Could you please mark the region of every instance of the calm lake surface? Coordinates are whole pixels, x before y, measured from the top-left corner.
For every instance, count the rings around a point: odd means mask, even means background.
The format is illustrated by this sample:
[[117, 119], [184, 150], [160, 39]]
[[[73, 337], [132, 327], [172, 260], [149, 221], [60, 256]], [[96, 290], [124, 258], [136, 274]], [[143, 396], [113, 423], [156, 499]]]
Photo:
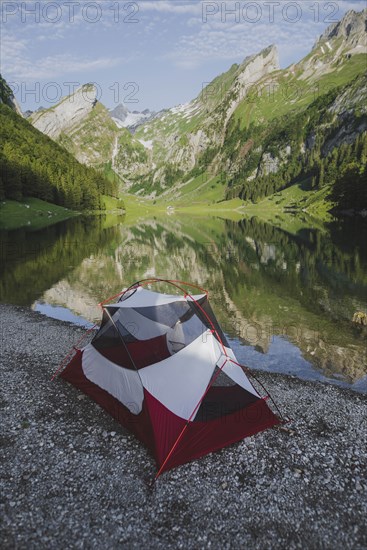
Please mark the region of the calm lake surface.
[[367, 219], [345, 219], [324, 225], [305, 218], [288, 215], [278, 221], [270, 223], [254, 218], [232, 221], [216, 218], [189, 217], [175, 214], [130, 223], [116, 217], [75, 218], [39, 231], [23, 229], [1, 233], [0, 301], [4, 303], [27, 306], [47, 315], [87, 326], [100, 318], [99, 302], [117, 293], [137, 280], [153, 276], [189, 281], [208, 289], [212, 306], [228, 337], [239, 360], [252, 368], [292, 374], [301, 378], [325, 380], [367, 393], [367, 328], [350, 322], [356, 311], [367, 311]]

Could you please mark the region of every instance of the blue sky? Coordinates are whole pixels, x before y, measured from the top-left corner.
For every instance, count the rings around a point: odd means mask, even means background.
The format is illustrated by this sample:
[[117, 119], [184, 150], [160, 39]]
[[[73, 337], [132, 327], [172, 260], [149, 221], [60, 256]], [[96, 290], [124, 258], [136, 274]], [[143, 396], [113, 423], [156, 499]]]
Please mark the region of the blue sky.
[[364, 0], [315, 1], [301, 0], [294, 2], [283, 0], [255, 1], [163, 0], [111, 1], [63, 0], [23, 2], [1, 0], [2, 33], [1, 38], [1, 72], [12, 87], [23, 110], [49, 106], [83, 83], [96, 82], [101, 100], [108, 108], [124, 101], [130, 110], [159, 109], [187, 102], [196, 96], [205, 84], [235, 63], [271, 44], [278, 45], [281, 66], [285, 67], [307, 54], [317, 38], [330, 23], [340, 19], [348, 9], [361, 10], [367, 5]]

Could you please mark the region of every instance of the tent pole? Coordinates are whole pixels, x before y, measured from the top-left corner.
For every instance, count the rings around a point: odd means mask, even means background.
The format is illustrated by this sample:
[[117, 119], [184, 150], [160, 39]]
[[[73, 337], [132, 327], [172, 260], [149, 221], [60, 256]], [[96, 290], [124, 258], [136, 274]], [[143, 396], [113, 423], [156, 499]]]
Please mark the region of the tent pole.
[[126, 351], [131, 363], [133, 367], [137, 372], [139, 376], [140, 380], [141, 380], [140, 374], [139, 373], [139, 369], [137, 368], [135, 363], [129, 351], [127, 346], [122, 337], [112, 317], [107, 308], [104, 308], [116, 331]]
[[221, 367], [218, 367], [218, 371], [211, 380], [208, 385], [206, 389], [190, 416], [186, 424], [179, 435], [173, 446], [159, 470], [155, 478], [155, 481], [159, 477], [165, 465], [172, 454], [173, 451], [176, 447], [184, 432], [188, 426], [190, 422], [196, 413], [202, 402], [205, 398], [209, 390], [219, 375], [229, 359], [227, 358], [224, 362]]

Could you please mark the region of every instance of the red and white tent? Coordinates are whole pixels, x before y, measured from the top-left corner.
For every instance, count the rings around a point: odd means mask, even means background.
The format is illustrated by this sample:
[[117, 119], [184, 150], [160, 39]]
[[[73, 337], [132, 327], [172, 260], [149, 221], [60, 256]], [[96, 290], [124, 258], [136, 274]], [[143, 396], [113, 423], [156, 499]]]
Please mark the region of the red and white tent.
[[[122, 293], [117, 303], [103, 304], [102, 324], [90, 344], [77, 352], [60, 376], [91, 397], [117, 420], [137, 436], [154, 454], [158, 467], [158, 475], [167, 470], [247, 437], [281, 422], [251, 384], [245, 373], [245, 369], [237, 361], [211, 309], [206, 291], [198, 295], [192, 295], [184, 291], [182, 295], [153, 292], [143, 287], [158, 280], [138, 282]], [[173, 281], [164, 281], [181, 290], [181, 284]]]

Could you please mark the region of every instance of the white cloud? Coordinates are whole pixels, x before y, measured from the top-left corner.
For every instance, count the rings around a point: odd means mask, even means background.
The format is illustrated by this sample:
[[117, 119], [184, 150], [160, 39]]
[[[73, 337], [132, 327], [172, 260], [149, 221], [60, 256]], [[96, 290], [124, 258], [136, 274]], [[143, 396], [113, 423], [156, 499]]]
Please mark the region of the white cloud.
[[337, 2], [339, 6], [343, 11], [343, 12], [351, 10], [357, 11], [361, 11], [367, 7], [366, 4], [365, 0], [342, 0], [338, 2]]
[[270, 25], [266, 23], [259, 23], [250, 27], [248, 23], [240, 23], [236, 25], [218, 24], [205, 25], [197, 33], [187, 34], [179, 38], [175, 48], [165, 56], [178, 66], [184, 68], [191, 68], [199, 66], [210, 60], [217, 60], [242, 61], [246, 56], [256, 53], [271, 44], [279, 45], [280, 52], [285, 51], [285, 46], [294, 45], [294, 35], [298, 36], [296, 47], [301, 56], [303, 50], [309, 50], [315, 41], [315, 37], [324, 29], [322, 25], [311, 25], [301, 22], [296, 25]]
[[23, 63], [24, 59], [27, 54], [29, 44], [29, 40], [24, 38], [16, 37], [13, 33], [9, 33], [4, 30], [2, 34], [1, 41], [1, 72], [5, 75], [12, 74], [11, 72], [12, 68]]
[[4, 30], [2, 34], [1, 41], [1, 54], [3, 58], [8, 57], [20, 55], [27, 51], [28, 43], [29, 45], [29, 40], [24, 38], [17, 37], [14, 33], [9, 33]]
[[[214, 73], [217, 62], [218, 71], [235, 62], [240, 62], [247, 56], [258, 52], [270, 44], [275, 44], [279, 47], [280, 60], [282, 67], [300, 59], [309, 52], [316, 39], [330, 23], [330, 19], [339, 21], [346, 10], [353, 9], [359, 12], [365, 5], [365, 1], [349, 0], [337, 0], [333, 2], [310, 0], [295, 0], [302, 9], [302, 19], [296, 23], [286, 22], [282, 9], [290, 0], [275, 0], [275, 21], [269, 22], [269, 5], [261, 0], [254, 1], [262, 8], [260, 22], [254, 23], [245, 20], [243, 13], [253, 17], [254, 11], [243, 12], [238, 23], [228, 10], [235, 5], [235, 0], [135, 0], [140, 10], [133, 16], [139, 20], [139, 24], [127, 24], [124, 20], [128, 13], [123, 8], [128, 2], [120, 2], [120, 21], [114, 21], [113, 1], [97, 0], [102, 9], [101, 21], [95, 24], [88, 23], [83, 16], [83, 6], [89, 0], [79, 0], [80, 7], [76, 9], [73, 22], [69, 21], [67, 8], [63, 9], [63, 18], [55, 23], [49, 23], [43, 18], [38, 24], [29, 16], [25, 25], [20, 22], [20, 14], [9, 18], [3, 28], [1, 40], [1, 59], [4, 76], [17, 81], [26, 81], [27, 85], [33, 81], [67, 79], [69, 75], [84, 75], [88, 72], [87, 78], [102, 79], [108, 75], [111, 82], [124, 72], [113, 68], [123, 66], [128, 75], [145, 74], [153, 93], [160, 99], [159, 80], [175, 66], [185, 70], [204, 66], [210, 62]], [[204, 22], [202, 16], [204, 2], [219, 9]], [[173, 104], [181, 91], [173, 82], [170, 91]], [[315, 19], [315, 6], [319, 4], [319, 17]], [[223, 4], [227, 10], [226, 19], [221, 11]], [[334, 14], [330, 9], [334, 4], [338, 9]], [[238, 0], [243, 7], [248, 0]], [[64, 6], [68, 2], [59, 0], [60, 6]], [[294, 13], [290, 8], [289, 15]]]
[[143, 14], [144, 12], [153, 11], [169, 14], [194, 15], [202, 14], [202, 6], [201, 1], [192, 0], [189, 2], [180, 2], [176, 0], [145, 0], [143, 1], [138, 1], [137, 3], [139, 7], [139, 12]]
[[293, 27], [294, 23], [287, 20], [297, 16], [297, 12], [301, 17], [300, 22], [308, 22], [315, 25], [319, 24], [326, 26], [331, 23], [340, 20], [343, 14], [349, 10], [360, 11], [367, 6], [365, 0], [337, 0], [333, 2], [326, 0], [298, 0], [294, 3], [287, 0], [274, 0], [274, 6], [270, 7], [273, 0], [258, 0], [251, 2], [244, 0], [194, 0], [190, 2], [173, 0], [141, 0], [136, 2], [139, 6], [139, 12], [144, 18], [144, 14], [150, 11], [168, 15], [178, 15], [187, 16], [185, 22], [187, 26], [193, 28], [205, 25], [233, 25], [237, 26], [244, 22], [252, 26], [257, 15], [260, 17], [260, 22], [266, 22], [269, 26], [287, 24]]
[[[254, 16], [248, 12], [239, 11], [241, 17], [229, 16], [224, 18], [220, 12], [213, 16], [205, 23], [196, 18], [191, 17], [187, 19], [188, 32], [178, 38], [176, 44], [164, 57], [170, 60], [178, 67], [190, 69], [218, 59], [240, 62], [245, 57], [259, 51], [270, 44], [276, 44], [279, 48], [281, 65], [285, 66], [302, 58], [312, 47], [318, 37], [330, 23], [340, 19], [345, 11], [349, 9], [361, 10], [363, 2], [349, 1], [344, 0], [334, 3], [322, 1], [318, 3], [318, 11], [315, 7], [315, 2], [304, 0], [296, 3], [299, 7], [300, 20], [293, 22], [289, 20], [297, 15], [296, 11], [283, 12], [284, 5], [291, 4], [286, 0], [280, 0], [275, 8], [273, 22], [270, 22], [270, 13], [267, 3], [257, 2], [261, 8], [259, 21], [255, 23], [245, 19], [247, 12], [249, 19]], [[337, 12], [333, 13], [334, 4], [338, 8]], [[247, 3], [240, 2], [241, 7]], [[234, 3], [228, 2], [226, 7]], [[223, 5], [219, 1], [218, 6]]]
[[69, 54], [61, 54], [53, 56], [48, 56], [31, 62], [27, 57], [12, 58], [11, 61], [7, 60], [3, 65], [3, 69], [5, 74], [10, 76], [14, 79], [21, 80], [46, 80], [52, 78], [59, 78], [72, 73], [82, 73], [115, 67], [125, 60], [118, 58], [108, 58], [104, 57], [92, 59], [78, 58]]
[[[73, 73], [84, 73], [88, 71], [108, 69], [127, 62], [130, 58], [128, 56], [122, 57], [101, 56], [91, 57], [83, 57], [69, 53], [41, 56], [32, 54], [32, 46], [36, 41], [47, 44], [49, 40], [48, 33], [35, 35], [32, 39], [28, 34], [27, 38], [22, 37], [24, 32], [17, 35], [12, 31], [9, 32], [6, 28], [3, 31], [1, 39], [1, 69], [6, 77], [10, 77], [14, 80], [42, 80], [61, 77]], [[55, 35], [59, 29], [55, 29]]]

